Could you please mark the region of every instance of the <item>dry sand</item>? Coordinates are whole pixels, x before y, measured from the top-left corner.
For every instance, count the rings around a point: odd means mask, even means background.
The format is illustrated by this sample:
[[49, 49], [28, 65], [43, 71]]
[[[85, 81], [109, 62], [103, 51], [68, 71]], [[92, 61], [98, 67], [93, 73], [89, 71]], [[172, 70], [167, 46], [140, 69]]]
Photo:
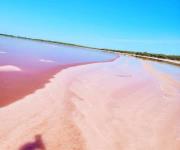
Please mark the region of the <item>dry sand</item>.
[[[180, 82], [167, 73], [162, 72], [153, 67], [151, 62], [133, 58], [121, 57], [112, 62], [98, 63], [73, 67], [64, 70], [55, 75], [51, 82], [46, 84], [44, 88], [38, 90], [34, 93], [18, 101], [0, 109], [0, 150], [29, 150], [27, 147], [31, 145], [34, 149], [42, 144], [48, 150], [179, 150], [180, 148], [180, 93]], [[34, 140], [38, 134], [41, 139], [41, 144]], [[39, 150], [45, 150], [45, 148], [39, 148]]]

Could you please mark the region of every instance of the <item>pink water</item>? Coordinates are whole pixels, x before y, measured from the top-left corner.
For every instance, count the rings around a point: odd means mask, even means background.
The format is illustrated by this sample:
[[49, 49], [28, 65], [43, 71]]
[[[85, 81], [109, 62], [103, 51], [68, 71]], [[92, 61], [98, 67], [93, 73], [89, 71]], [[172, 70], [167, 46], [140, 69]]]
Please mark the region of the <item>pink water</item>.
[[9, 72], [0, 71], [0, 107], [2, 107], [12, 103], [21, 98], [29, 94], [34, 92], [38, 89], [43, 87], [49, 80], [51, 78], [58, 72], [65, 68], [72, 66], [89, 63], [96, 62], [106, 61], [111, 60], [117, 57], [117, 56], [113, 54], [109, 54], [90, 49], [68, 46], [53, 44], [46, 43], [20, 39], [3, 37], [0, 37], [0, 67], [3, 66], [9, 65], [17, 67], [21, 69], [21, 71], [7, 71]]

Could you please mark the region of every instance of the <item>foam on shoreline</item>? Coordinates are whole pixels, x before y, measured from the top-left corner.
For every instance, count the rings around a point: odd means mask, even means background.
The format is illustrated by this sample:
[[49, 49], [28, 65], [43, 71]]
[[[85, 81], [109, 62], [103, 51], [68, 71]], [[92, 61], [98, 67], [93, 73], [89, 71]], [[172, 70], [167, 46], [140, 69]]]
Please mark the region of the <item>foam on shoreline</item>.
[[3, 65], [5, 66], [0, 66], [0, 72], [17, 72], [22, 71], [21, 68], [17, 67], [18, 66], [8, 65]]

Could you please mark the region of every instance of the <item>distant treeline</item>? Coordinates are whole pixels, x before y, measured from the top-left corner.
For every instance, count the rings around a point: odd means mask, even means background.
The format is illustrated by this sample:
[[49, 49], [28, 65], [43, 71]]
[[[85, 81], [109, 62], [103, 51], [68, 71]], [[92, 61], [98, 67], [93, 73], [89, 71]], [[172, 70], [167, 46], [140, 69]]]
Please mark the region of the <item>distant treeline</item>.
[[78, 47], [87, 48], [96, 49], [91, 47], [75, 44], [70, 43], [55, 41], [47, 40], [43, 39], [31, 38], [19, 36], [10, 35], [6, 34], [0, 34], [0, 36], [10, 37], [15, 38], [23, 39], [36, 41], [50, 43], [56, 44], [60, 44], [65, 45]]
[[145, 52], [138, 52], [132, 51], [118, 50], [105, 49], [101, 49], [101, 50], [113, 52], [117, 52], [127, 54], [138, 56], [140, 56], [152, 57], [164, 59], [176, 60], [180, 61], [180, 55], [174, 55], [160, 54], [151, 53]]
[[180, 55], [173, 55], [159, 54], [144, 52], [128, 51], [124, 50], [120, 50], [104, 49], [96, 48], [92, 47], [84, 46], [76, 44], [61, 42], [48, 40], [40, 39], [29, 38], [20, 36], [9, 35], [5, 34], [0, 34], [2, 36], [10, 37], [15, 38], [17, 38], [24, 39], [37, 41], [50, 43], [57, 44], [61, 44], [71, 46], [86, 48], [94, 49], [99, 50], [111, 52], [115, 52], [127, 54], [138, 56], [142, 56], [151, 57], [165, 59], [176, 60], [180, 61]]

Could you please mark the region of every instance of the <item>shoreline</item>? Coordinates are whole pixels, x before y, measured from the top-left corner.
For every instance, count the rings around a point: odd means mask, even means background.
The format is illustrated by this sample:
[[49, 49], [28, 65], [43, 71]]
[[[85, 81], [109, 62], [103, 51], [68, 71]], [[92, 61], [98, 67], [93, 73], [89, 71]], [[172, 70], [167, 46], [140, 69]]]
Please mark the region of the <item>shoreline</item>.
[[79, 66], [79, 65], [95, 63], [99, 62], [112, 61], [118, 57], [120, 57], [116, 54], [109, 55], [104, 52], [98, 52], [90, 50], [85, 49], [60, 46], [55, 46], [48, 43], [44, 44], [39, 42], [35, 42], [28, 40], [24, 40], [9, 38], [0, 37], [0, 47], [2, 48], [0, 51], [0, 92], [0, 108], [7, 106], [16, 101], [34, 92], [38, 89], [43, 88], [46, 83], [48, 83], [51, 78], [60, 71], [66, 68], [73, 66]]
[[[49, 84], [52, 79], [58, 74], [67, 69], [69, 69], [73, 67], [76, 67], [85, 65], [102, 63], [111, 62], [120, 57], [118, 55], [114, 58], [102, 61], [96, 61], [77, 63], [73, 64], [69, 64], [57, 67], [51, 69], [46, 71], [48, 73], [38, 74], [31, 74], [31, 81], [36, 75], [36, 79], [33, 80], [37, 81], [33, 83], [31, 82], [24, 83], [24, 86], [20, 85], [23, 87], [18, 88], [15, 86], [13, 86], [17, 88], [15, 89], [22, 92], [16, 93], [18, 92], [14, 93], [13, 91], [3, 91], [4, 90], [4, 87], [0, 87], [1, 91], [4, 93], [0, 95], [0, 97], [4, 100], [1, 100], [0, 107], [0, 109], [8, 106], [12, 104], [17, 102], [20, 99], [22, 99], [29, 95], [30, 95], [41, 89], [42, 89], [47, 85], [45, 84]], [[0, 73], [5, 74], [6, 76], [7, 72], [9, 74], [13, 74], [10, 76], [16, 76], [16, 70], [12, 70], [15, 68], [11, 68], [8, 70], [10, 68], [6, 68], [6, 66], [2, 67], [5, 70], [1, 70], [1, 66], [0, 67]], [[11, 86], [16, 84], [17, 81], [13, 82], [11, 80]], [[8, 92], [12, 92], [10, 96]], [[28, 84], [32, 84], [31, 85], [29, 88]], [[0, 76], [1, 78], [2, 76], [2, 75]], [[12, 86], [11, 88], [13, 89]], [[7, 67], [9, 67], [8, 65]], [[23, 74], [23, 71], [22, 72]], [[21, 78], [22, 80], [22, 77]]]
[[[123, 54], [135, 57], [148, 59], [151, 60], [155, 60], [174, 65], [180, 66], [180, 55], [174, 55], [158, 54], [148, 53], [144, 52], [128, 51], [121, 50], [105, 49], [92, 47], [86, 46], [75, 44], [63, 42], [54, 41], [42, 39], [29, 38], [27, 37], [17, 36], [5, 34], [0, 34], [0, 36], [2, 36], [12, 38], [16, 38], [21, 39], [34, 41], [47, 43], [51, 44], [55, 44], [69, 46], [76, 47], [85, 48], [101, 51], [113, 53], [116, 53]], [[165, 59], [163, 58], [159, 58], [159, 55], [162, 55], [168, 58]], [[149, 55], [155, 55], [151, 57], [149, 56], [147, 56], [144, 54], [142, 53], [145, 53]], [[141, 54], [136, 54], [136, 53], [140, 53]], [[173, 57], [176, 57], [176, 59], [175, 59]], [[173, 58], [173, 59], [171, 59], [171, 57]]]
[[169, 64], [178, 66], [179, 68], [180, 66], [180, 61], [168, 59], [164, 59], [155, 57], [151, 57], [139, 55], [131, 54], [127, 54], [119, 52], [116, 53], [119, 53], [126, 56], [126, 55], [129, 56], [138, 58], [146, 60], [150, 60], [160, 62]]
[[180, 61], [168, 59], [165, 59], [153, 57], [144, 56], [138, 55], [129, 55], [131, 56], [145, 59], [153, 60], [161, 62], [164, 62], [175, 65], [180, 66]]
[[[180, 60], [165, 59], [156, 57], [152, 57], [144, 55], [132, 54], [124, 52], [111, 50], [102, 50], [102, 51], [111, 53], [115, 53], [127, 56], [128, 56], [144, 59], [148, 59], [149, 60], [161, 62], [169, 64], [175, 65], [180, 67]], [[135, 53], [137, 52], [132, 52]], [[178, 56], [180, 57], [179, 54]]]

